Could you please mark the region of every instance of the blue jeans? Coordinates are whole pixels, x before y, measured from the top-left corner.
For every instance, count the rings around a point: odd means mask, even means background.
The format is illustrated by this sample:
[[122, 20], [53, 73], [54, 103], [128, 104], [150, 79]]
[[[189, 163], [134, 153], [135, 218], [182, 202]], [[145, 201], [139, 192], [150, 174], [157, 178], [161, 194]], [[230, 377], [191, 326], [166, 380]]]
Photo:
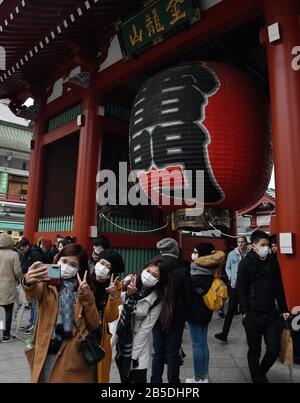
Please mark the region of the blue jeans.
[[202, 326], [190, 323], [188, 324], [189, 328], [190, 335], [192, 342], [193, 355], [194, 369], [194, 377], [196, 381], [203, 378], [207, 378], [209, 370], [209, 351], [207, 339], [208, 330], [208, 326]]
[[35, 326], [36, 318], [36, 312], [37, 308], [36, 301], [30, 301], [29, 306], [30, 304], [30, 314], [29, 323], [31, 326]]

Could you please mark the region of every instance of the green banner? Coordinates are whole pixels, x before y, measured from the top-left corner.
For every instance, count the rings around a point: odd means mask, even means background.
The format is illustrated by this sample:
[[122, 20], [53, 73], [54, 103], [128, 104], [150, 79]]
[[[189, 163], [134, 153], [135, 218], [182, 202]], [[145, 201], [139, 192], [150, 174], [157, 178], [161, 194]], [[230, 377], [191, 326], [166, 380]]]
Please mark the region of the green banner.
[[200, 19], [199, 0], [158, 0], [153, 2], [134, 16], [123, 22], [118, 25], [118, 30], [119, 38], [125, 59], [131, 57], [145, 50], [166, 38], [174, 34], [181, 29], [189, 26]]
[[0, 172], [0, 194], [3, 193], [7, 193], [8, 187], [8, 174], [4, 172]]

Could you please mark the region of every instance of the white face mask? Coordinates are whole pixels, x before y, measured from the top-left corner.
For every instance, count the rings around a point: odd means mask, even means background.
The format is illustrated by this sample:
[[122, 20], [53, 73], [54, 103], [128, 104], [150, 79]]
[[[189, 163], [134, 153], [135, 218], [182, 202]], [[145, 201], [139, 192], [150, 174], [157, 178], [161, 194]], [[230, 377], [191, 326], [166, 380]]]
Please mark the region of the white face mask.
[[110, 277], [110, 269], [103, 265], [99, 262], [95, 265], [95, 272], [96, 276], [104, 280], [109, 279]]
[[261, 247], [257, 247], [257, 251], [256, 251], [259, 256], [263, 259], [264, 259], [268, 256], [269, 252], [269, 247], [267, 246], [259, 246]]
[[196, 252], [192, 253], [191, 257], [192, 261], [196, 260], [199, 256], [198, 257], [198, 253], [194, 253]]
[[149, 287], [153, 287], [157, 284], [159, 280], [156, 278], [151, 274], [148, 271], [144, 270], [141, 275], [141, 280], [144, 286]]
[[60, 261], [58, 263], [61, 267], [61, 278], [64, 279], [70, 279], [74, 277], [75, 277], [78, 272], [78, 268], [73, 267], [67, 264]]

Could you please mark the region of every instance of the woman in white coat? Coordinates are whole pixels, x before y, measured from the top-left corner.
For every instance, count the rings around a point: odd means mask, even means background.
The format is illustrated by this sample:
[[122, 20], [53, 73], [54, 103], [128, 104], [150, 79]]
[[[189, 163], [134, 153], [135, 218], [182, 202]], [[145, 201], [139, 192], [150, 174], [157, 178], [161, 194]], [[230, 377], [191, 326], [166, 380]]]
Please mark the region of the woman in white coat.
[[163, 328], [168, 330], [172, 319], [172, 308], [170, 292], [170, 284], [167, 263], [160, 257], [148, 262], [140, 276], [132, 275], [126, 291], [122, 293], [123, 309], [117, 326], [116, 337], [116, 362], [122, 383], [147, 383], [147, 370], [151, 357], [152, 329], [159, 318]]

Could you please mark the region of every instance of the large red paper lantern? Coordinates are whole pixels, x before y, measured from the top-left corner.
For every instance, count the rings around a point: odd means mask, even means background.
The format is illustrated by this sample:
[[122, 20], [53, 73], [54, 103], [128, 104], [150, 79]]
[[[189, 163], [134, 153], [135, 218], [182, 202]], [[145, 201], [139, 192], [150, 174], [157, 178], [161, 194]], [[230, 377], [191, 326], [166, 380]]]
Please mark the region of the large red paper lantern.
[[[266, 190], [270, 179], [272, 168], [272, 148], [268, 109], [268, 105], [263, 91], [254, 79], [246, 73], [226, 64], [217, 62], [192, 62], [173, 67], [163, 71], [147, 81], [138, 92], [132, 110], [130, 124], [130, 160], [132, 170], [137, 171], [140, 183], [146, 194], [153, 199], [153, 194], [165, 192], [161, 181], [154, 183], [155, 175], [162, 177], [167, 173], [178, 169], [182, 172], [181, 181], [170, 184], [175, 188], [182, 187], [191, 188], [194, 193], [197, 185], [196, 171], [202, 170], [204, 174], [204, 198], [205, 206], [213, 206], [236, 210], [244, 208], [258, 200]], [[162, 206], [171, 209], [187, 206], [184, 202], [180, 205], [174, 205], [173, 189], [171, 189], [170, 206]]]

